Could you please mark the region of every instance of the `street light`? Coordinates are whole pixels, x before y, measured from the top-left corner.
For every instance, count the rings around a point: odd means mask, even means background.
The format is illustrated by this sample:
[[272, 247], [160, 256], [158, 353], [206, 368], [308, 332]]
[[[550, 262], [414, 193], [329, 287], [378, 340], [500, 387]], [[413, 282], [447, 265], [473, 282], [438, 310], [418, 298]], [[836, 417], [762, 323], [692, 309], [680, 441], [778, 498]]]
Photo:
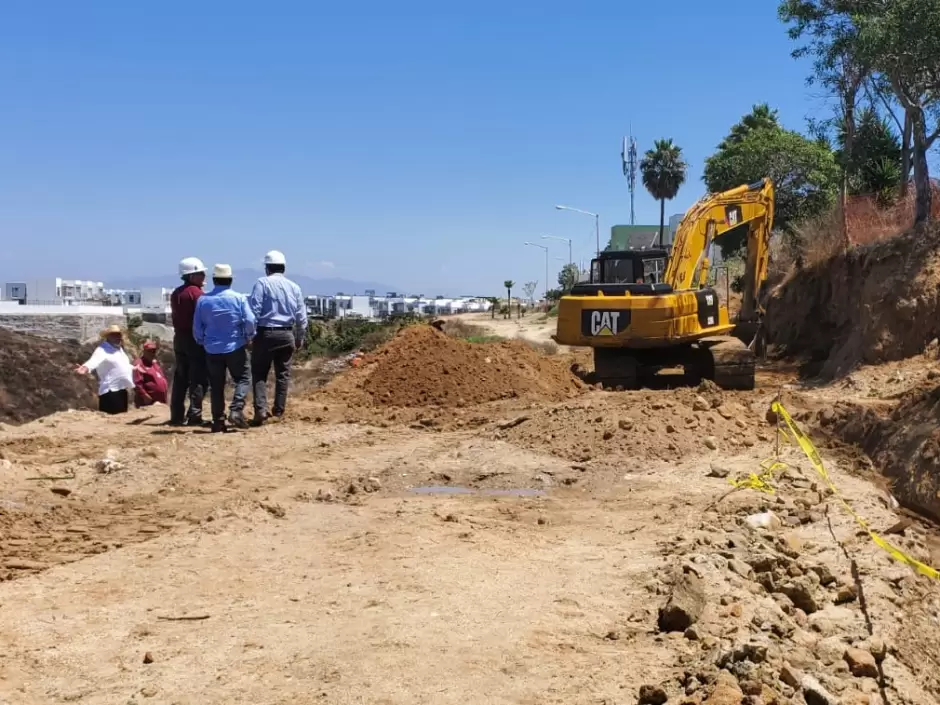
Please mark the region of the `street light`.
[[568, 263], [570, 264], [573, 262], [572, 257], [572, 240], [568, 238], [561, 237], [548, 235], [541, 235], [542, 239], [551, 239], [555, 240], [564, 241], [568, 243], [569, 254]]
[[554, 207], [558, 210], [562, 210], [574, 212], [594, 217], [595, 221], [595, 228], [597, 252], [598, 256], [600, 252], [599, 243], [599, 214], [563, 205], [557, 205]]
[[548, 285], [549, 259], [548, 251], [549, 253], [549, 247], [535, 243], [527, 242], [523, 243], [528, 246], [538, 247], [544, 251], [545, 259], [545, 291], [546, 299], [547, 301]]

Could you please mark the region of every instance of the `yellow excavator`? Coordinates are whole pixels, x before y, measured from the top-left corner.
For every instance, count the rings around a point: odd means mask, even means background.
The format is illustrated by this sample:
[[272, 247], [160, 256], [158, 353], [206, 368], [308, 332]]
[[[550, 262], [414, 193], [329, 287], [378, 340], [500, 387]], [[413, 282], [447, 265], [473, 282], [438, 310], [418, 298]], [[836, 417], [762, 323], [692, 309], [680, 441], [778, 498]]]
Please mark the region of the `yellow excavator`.
[[[764, 312], [759, 302], [760, 288], [767, 278], [770, 238], [774, 212], [774, 186], [767, 177], [761, 181], [704, 197], [687, 212], [677, 229], [671, 249], [657, 248], [601, 252], [591, 263], [590, 281], [577, 284], [559, 303], [556, 342], [563, 345], [593, 347], [595, 380], [606, 387], [636, 389], [662, 369], [682, 367], [687, 377], [712, 380], [724, 389], [754, 389], [755, 345], [759, 347], [762, 339], [761, 322]], [[747, 254], [740, 314], [731, 322], [726, 303], [722, 304], [715, 289], [707, 286], [712, 243], [727, 233], [747, 224]]]

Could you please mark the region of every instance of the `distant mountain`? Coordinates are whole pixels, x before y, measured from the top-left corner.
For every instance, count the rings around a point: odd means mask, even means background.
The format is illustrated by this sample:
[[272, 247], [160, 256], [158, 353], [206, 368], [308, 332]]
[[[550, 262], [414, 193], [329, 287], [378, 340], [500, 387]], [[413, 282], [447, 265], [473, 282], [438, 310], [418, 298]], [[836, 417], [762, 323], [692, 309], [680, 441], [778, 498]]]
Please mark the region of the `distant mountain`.
[[[313, 278], [288, 271], [287, 276], [299, 285], [306, 296], [315, 295], [332, 295], [337, 293], [352, 294], [363, 294], [367, 290], [373, 290], [380, 296], [393, 291], [398, 292], [403, 291], [391, 285], [375, 282], [350, 280], [339, 278]], [[124, 289], [133, 289], [153, 287], [175, 287], [179, 282], [178, 276], [170, 275], [127, 278], [122, 280], [108, 279], [106, 283], [107, 288]], [[247, 293], [257, 278], [264, 275], [261, 270], [237, 269], [234, 273], [234, 289]]]

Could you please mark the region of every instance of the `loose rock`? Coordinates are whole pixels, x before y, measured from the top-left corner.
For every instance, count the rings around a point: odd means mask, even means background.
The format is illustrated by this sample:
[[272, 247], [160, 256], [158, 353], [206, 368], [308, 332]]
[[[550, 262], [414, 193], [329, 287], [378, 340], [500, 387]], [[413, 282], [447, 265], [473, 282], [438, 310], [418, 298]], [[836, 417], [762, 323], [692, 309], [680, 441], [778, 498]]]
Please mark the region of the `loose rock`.
[[784, 663], [779, 676], [781, 681], [792, 688], [796, 689], [800, 688], [802, 678], [802, 674], [796, 669], [788, 663]]
[[819, 606], [815, 597], [815, 586], [808, 580], [804, 578], [792, 581], [780, 586], [779, 591], [788, 597], [796, 607], [802, 610], [808, 615], [819, 611]]
[[668, 700], [668, 696], [666, 692], [661, 686], [642, 685], [639, 690], [638, 705], [664, 705]]
[[658, 620], [659, 630], [665, 632], [683, 632], [699, 620], [705, 606], [705, 595], [701, 580], [693, 574], [684, 572], [677, 582], [670, 598], [666, 605], [660, 609]]
[[709, 470], [708, 477], [723, 479], [729, 477], [730, 471], [728, 468], [712, 463]]
[[744, 693], [739, 686], [735, 677], [726, 671], [721, 671], [718, 675], [715, 687], [711, 694], [705, 701], [705, 705], [740, 705], [744, 697]]
[[838, 705], [838, 699], [830, 693], [814, 677], [807, 675], [803, 675], [800, 682], [800, 686], [803, 692], [807, 705]]
[[845, 651], [844, 658], [853, 676], [861, 678], [864, 677], [877, 678], [879, 673], [875, 658], [871, 652], [856, 648], [850, 648]]

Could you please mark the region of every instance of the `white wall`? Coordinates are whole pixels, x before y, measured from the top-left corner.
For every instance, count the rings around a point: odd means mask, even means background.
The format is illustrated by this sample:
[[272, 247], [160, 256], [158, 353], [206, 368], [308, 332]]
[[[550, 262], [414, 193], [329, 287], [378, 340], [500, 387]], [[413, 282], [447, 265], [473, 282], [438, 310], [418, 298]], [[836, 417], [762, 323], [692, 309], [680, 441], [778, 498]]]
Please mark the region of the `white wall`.
[[57, 316], [66, 315], [124, 316], [124, 308], [120, 306], [80, 305], [20, 305], [14, 301], [0, 301], [0, 314], [7, 315], [26, 315], [30, 316], [43, 315], [53, 315]]

